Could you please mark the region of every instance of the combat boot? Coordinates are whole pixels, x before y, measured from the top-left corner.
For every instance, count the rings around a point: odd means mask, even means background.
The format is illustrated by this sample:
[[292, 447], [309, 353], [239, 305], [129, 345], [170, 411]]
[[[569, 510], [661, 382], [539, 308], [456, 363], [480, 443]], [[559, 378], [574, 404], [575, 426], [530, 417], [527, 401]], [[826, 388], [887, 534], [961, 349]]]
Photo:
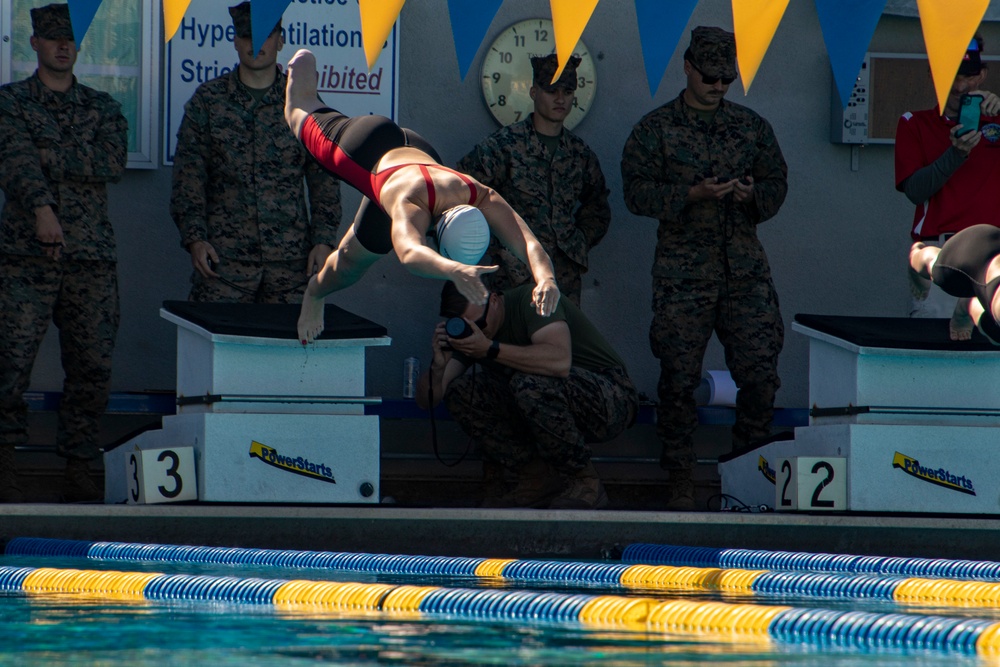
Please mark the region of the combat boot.
[[549, 504], [549, 509], [600, 509], [608, 506], [609, 500], [603, 485], [592, 463], [588, 462], [586, 467], [570, 475], [568, 487]]
[[18, 483], [17, 470], [15, 462], [15, 452], [13, 446], [8, 445], [4, 446], [0, 446], [0, 503], [20, 503], [24, 502], [24, 498], [23, 493]]
[[84, 460], [71, 459], [67, 461], [64, 477], [61, 501], [66, 503], [103, 501], [104, 496], [103, 490], [99, 488], [90, 476], [88, 462]]
[[564, 489], [565, 484], [561, 477], [540, 459], [534, 459], [517, 470], [517, 481], [511, 490], [498, 497], [484, 499], [482, 507], [491, 508], [543, 508]]
[[691, 469], [674, 469], [669, 471], [668, 490], [667, 494], [666, 511], [691, 511], [695, 510], [694, 493], [694, 485]]
[[504, 467], [499, 463], [485, 458], [482, 463], [483, 476], [482, 477], [481, 488], [482, 496], [480, 504], [481, 507], [497, 507], [495, 503], [505, 496], [509, 488]]

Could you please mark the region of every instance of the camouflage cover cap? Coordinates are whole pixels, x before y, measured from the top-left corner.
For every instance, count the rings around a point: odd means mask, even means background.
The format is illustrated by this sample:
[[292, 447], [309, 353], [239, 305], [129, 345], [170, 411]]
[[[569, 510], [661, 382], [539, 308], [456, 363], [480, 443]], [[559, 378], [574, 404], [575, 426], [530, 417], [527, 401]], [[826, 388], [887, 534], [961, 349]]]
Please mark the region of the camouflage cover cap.
[[45, 39], [65, 39], [74, 40], [68, 5], [61, 2], [30, 10], [34, 36]]
[[736, 65], [736, 46], [734, 34], [716, 27], [699, 26], [692, 30], [691, 42], [689, 48], [689, 59], [696, 68], [707, 76], [722, 77], [734, 77], [738, 75]]
[[531, 63], [533, 71], [533, 83], [547, 92], [554, 92], [556, 88], [561, 87], [570, 91], [575, 91], [577, 87], [576, 69], [582, 61], [579, 56], [571, 56], [558, 80], [552, 83], [552, 79], [558, 67], [558, 58], [556, 54], [552, 54], [542, 57], [531, 57]]
[[[244, 38], [251, 38], [252, 34], [251, 13], [250, 2], [246, 1], [228, 8], [231, 16], [237, 37]], [[281, 26], [281, 18], [270, 31], [273, 32]]]

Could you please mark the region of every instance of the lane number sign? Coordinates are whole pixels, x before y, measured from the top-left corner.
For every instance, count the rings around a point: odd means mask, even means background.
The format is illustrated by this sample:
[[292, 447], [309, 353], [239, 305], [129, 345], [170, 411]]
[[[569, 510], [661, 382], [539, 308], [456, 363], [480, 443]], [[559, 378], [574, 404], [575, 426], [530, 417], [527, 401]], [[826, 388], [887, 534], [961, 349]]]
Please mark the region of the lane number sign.
[[776, 469], [776, 490], [775, 511], [847, 511], [847, 458], [819, 457], [795, 457], [778, 459]]
[[151, 450], [137, 450], [129, 454], [126, 461], [126, 473], [128, 496], [126, 501], [130, 504], [150, 504], [197, 500], [197, 483], [195, 472], [193, 447], [172, 448]]

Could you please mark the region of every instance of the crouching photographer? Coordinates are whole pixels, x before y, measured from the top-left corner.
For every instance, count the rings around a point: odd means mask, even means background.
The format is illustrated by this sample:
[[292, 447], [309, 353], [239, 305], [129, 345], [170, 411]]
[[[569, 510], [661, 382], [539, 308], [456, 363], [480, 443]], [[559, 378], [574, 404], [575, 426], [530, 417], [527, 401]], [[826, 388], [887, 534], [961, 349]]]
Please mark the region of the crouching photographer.
[[[589, 443], [612, 440], [633, 423], [638, 409], [637, 393], [617, 352], [575, 305], [563, 299], [549, 318], [538, 315], [533, 305], [531, 285], [491, 293], [485, 305], [470, 304], [449, 282], [442, 291], [440, 315], [450, 319], [437, 324], [432, 341], [433, 361], [419, 379], [416, 399], [421, 408], [432, 409], [442, 400], [466, 434], [477, 443], [484, 458], [500, 465], [516, 479], [513, 488], [500, 493], [486, 495], [484, 507], [546, 507], [556, 509], [594, 509], [608, 506], [608, 497], [592, 463]], [[465, 373], [477, 363], [483, 371]]]

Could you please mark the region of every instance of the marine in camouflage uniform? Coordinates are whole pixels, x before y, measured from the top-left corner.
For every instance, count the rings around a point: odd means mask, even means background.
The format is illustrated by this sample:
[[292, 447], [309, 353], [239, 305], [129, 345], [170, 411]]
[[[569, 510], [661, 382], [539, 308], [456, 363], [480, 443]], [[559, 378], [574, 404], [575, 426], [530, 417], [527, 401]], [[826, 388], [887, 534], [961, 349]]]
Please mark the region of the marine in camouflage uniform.
[[[242, 62], [236, 70], [200, 85], [185, 107], [185, 114], [178, 133], [170, 209], [181, 236], [181, 245], [192, 253], [193, 272], [190, 301], [298, 303], [310, 272], [317, 270], [336, 243], [341, 214], [339, 182], [310, 158], [287, 126], [284, 116], [286, 75], [273, 63], [283, 43], [279, 21], [258, 55], [251, 52], [249, 2], [230, 8], [237, 36], [235, 43]], [[273, 84], [258, 90], [243, 82], [268, 81], [273, 75]], [[309, 210], [305, 207], [308, 186]]]
[[692, 437], [698, 421], [693, 393], [700, 381], [705, 348], [714, 330], [724, 347], [727, 364], [738, 388], [734, 447], [769, 436], [775, 395], [780, 383], [776, 366], [783, 341], [783, 325], [765, 251], [757, 238], [756, 225], [775, 216], [787, 193], [787, 168], [771, 126], [755, 112], [722, 99], [736, 73], [734, 35], [719, 28], [696, 27], [684, 61], [689, 87], [676, 99], [649, 113], [635, 126], [623, 150], [621, 166], [625, 200], [630, 212], [659, 219], [657, 248], [653, 268], [653, 320], [650, 329], [651, 349], [662, 365], [658, 388], [657, 431], [663, 447], [661, 465], [684, 479], [696, 463]]
[[[555, 55], [532, 58], [534, 77], [531, 93], [535, 111], [524, 120], [505, 127], [484, 140], [458, 163], [457, 168], [496, 190], [524, 219], [551, 258], [561, 293], [575, 304], [580, 305], [583, 273], [588, 270], [588, 253], [606, 234], [611, 217], [606, 184], [597, 156], [582, 139], [563, 127], [563, 121], [572, 109], [574, 92], [577, 86], [576, 68], [581, 60], [577, 57], [571, 58], [559, 79], [552, 82], [558, 63]], [[528, 268], [494, 239], [489, 250], [501, 268], [489, 277], [491, 286], [499, 290], [533, 281]]]
[[[621, 357], [573, 303], [562, 300], [550, 318], [539, 317], [532, 304], [532, 284], [524, 285], [491, 295], [487, 307], [469, 305], [450, 282], [444, 287], [441, 314], [447, 317], [466, 316], [476, 309], [475, 333], [463, 339], [450, 339], [443, 335], [443, 323], [439, 326], [437, 343], [447, 343], [459, 352], [453, 355], [437, 350], [429, 372], [424, 374], [418, 397], [423, 402], [431, 373], [442, 373], [436, 376], [435, 396], [442, 395], [451, 415], [480, 447], [484, 457], [522, 476], [532, 492], [526, 495], [516, 489], [509, 504], [534, 506], [552, 500], [551, 508], [592, 508], [607, 505], [607, 498], [592, 465], [590, 443], [612, 440], [633, 423], [637, 410], [638, 397]], [[538, 479], [531, 475], [542, 471], [540, 463], [568, 480]], [[483, 364], [484, 372], [462, 374], [474, 360]]]
[[119, 319], [115, 236], [108, 215], [107, 183], [120, 181], [127, 162], [127, 124], [119, 104], [108, 95], [78, 83], [72, 73], [76, 52], [67, 4], [32, 9], [32, 45], [38, 55], [38, 68], [32, 77], [0, 87], [0, 185], [5, 197], [0, 226], [0, 363], [0, 502], [22, 500], [14, 475], [13, 447], [27, 443], [27, 405], [22, 396], [29, 387], [31, 369], [50, 321], [58, 327], [65, 381], [59, 410], [56, 443], [59, 455], [68, 458], [65, 500], [97, 499], [99, 490], [86, 476], [88, 460], [98, 457], [99, 419], [105, 410], [110, 390], [112, 355]]

